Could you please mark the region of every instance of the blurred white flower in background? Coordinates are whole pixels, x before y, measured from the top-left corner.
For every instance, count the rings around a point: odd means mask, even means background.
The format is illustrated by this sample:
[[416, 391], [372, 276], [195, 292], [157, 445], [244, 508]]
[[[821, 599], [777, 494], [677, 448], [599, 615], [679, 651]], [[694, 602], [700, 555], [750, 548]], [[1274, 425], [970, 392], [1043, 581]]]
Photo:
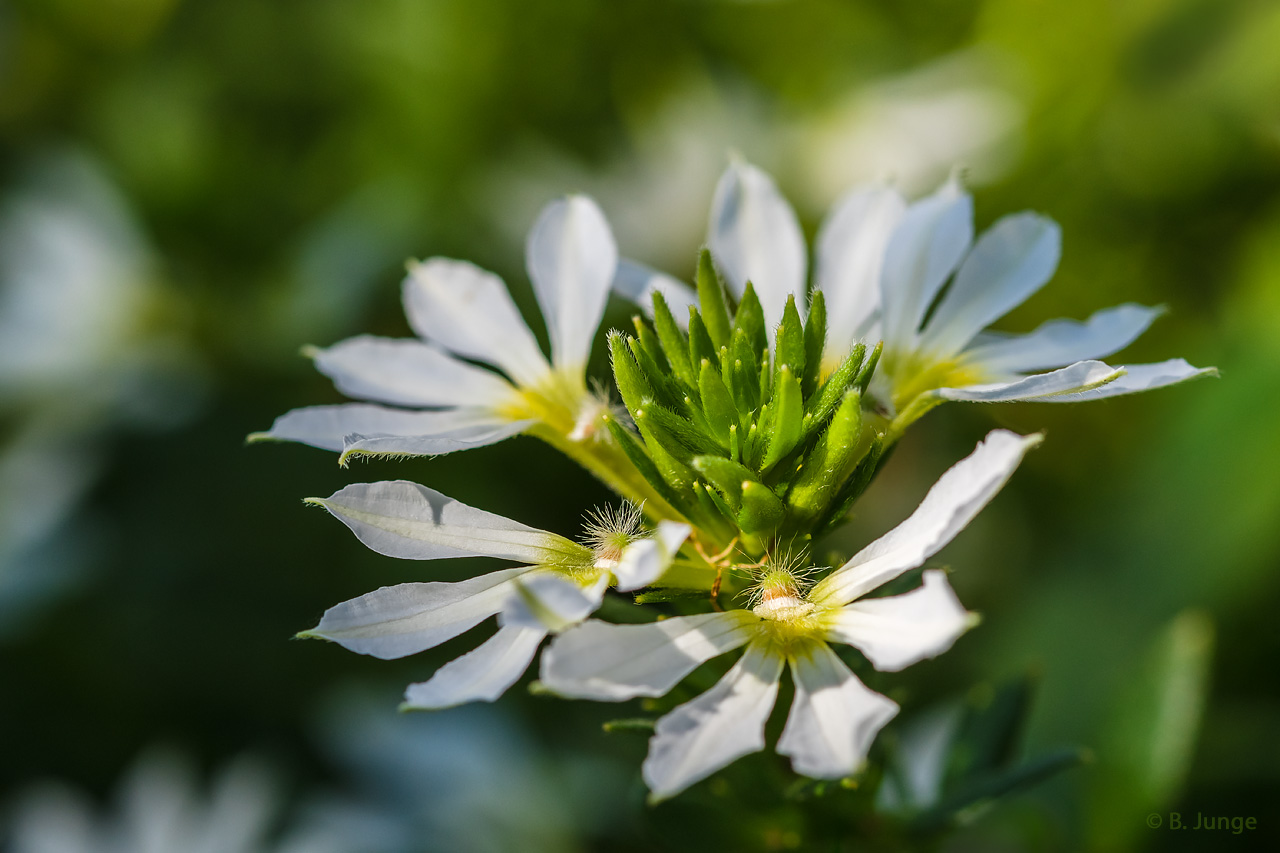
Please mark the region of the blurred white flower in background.
[[795, 167], [781, 170], [793, 179], [803, 205], [819, 211], [833, 204], [844, 187], [888, 179], [908, 195], [917, 195], [940, 184], [958, 164], [966, 169], [966, 184], [976, 186], [996, 181], [1017, 164], [1026, 109], [1003, 82], [1009, 74], [993, 57], [978, 51], [965, 51], [905, 73], [869, 83], [790, 128], [785, 146]]
[[589, 757], [558, 749], [553, 757], [542, 749], [513, 713], [503, 706], [471, 705], [425, 715], [387, 715], [383, 699], [355, 691], [341, 693], [330, 702], [321, 717], [321, 738], [327, 750], [358, 788], [356, 792], [313, 804], [318, 819], [345, 833], [357, 829], [364, 844], [359, 850], [380, 853], [561, 853], [589, 848], [585, 837], [616, 832], [627, 802], [631, 773], [597, 756]]
[[525, 141], [515, 149], [508, 167], [494, 169], [481, 191], [498, 226], [513, 243], [544, 198], [571, 189], [593, 195], [607, 211], [622, 253], [650, 265], [692, 275], [695, 253], [705, 234], [705, 213], [730, 150], [776, 173], [798, 197], [803, 215], [812, 218], [828, 208], [848, 185], [888, 179], [911, 196], [937, 186], [958, 164], [966, 168], [966, 184], [977, 187], [998, 179], [1016, 164], [1026, 111], [1010, 84], [1011, 71], [989, 54], [968, 50], [912, 71], [867, 82], [812, 110], [788, 114], [771, 113], [762, 98], [750, 90], [694, 76], [651, 113], [629, 117], [629, 141], [601, 162], [585, 162], [543, 143]]
[[120, 783], [112, 807], [100, 811], [87, 797], [59, 783], [44, 783], [25, 792], [9, 810], [8, 853], [352, 853], [361, 849], [354, 838], [326, 829], [322, 832], [300, 825], [277, 833], [276, 828], [283, 804], [281, 793], [269, 770], [257, 760], [242, 756], [219, 771], [205, 792], [188, 761], [166, 751], [153, 751], [143, 755]]
[[0, 639], [19, 630], [19, 618], [76, 577], [87, 549], [74, 544], [84, 533], [66, 526], [101, 465], [103, 440], [116, 427], [170, 428], [192, 415], [200, 400], [199, 375], [190, 352], [176, 331], [164, 327], [161, 295], [155, 284], [153, 255], [122, 197], [92, 162], [77, 154], [63, 151], [33, 162], [0, 199], [0, 416], [8, 427], [0, 446]]

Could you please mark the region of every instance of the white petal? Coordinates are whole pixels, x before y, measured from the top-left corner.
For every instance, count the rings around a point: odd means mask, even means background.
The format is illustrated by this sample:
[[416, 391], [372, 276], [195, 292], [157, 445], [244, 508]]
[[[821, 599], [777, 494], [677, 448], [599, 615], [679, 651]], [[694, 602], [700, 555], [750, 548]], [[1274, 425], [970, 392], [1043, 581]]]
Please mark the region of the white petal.
[[888, 244], [881, 279], [881, 332], [888, 350], [915, 348], [917, 327], [941, 287], [969, 248], [973, 234], [972, 199], [953, 178], [934, 194], [909, 206]]
[[810, 593], [809, 600], [830, 605], [845, 604], [905, 572], [920, 565], [954, 538], [1000, 490], [1028, 451], [1042, 440], [1042, 435], [1019, 436], [1003, 429], [990, 432], [971, 454], [948, 470], [930, 490], [916, 511], [904, 522], [866, 547], [839, 569], [819, 582]]
[[514, 390], [505, 380], [493, 373], [454, 358], [435, 346], [418, 341], [381, 338], [364, 335], [343, 341], [331, 347], [314, 351], [314, 361], [318, 370], [332, 379], [339, 390], [351, 397], [410, 407], [473, 406], [500, 406], [514, 395]]
[[468, 630], [506, 607], [517, 595], [514, 579], [529, 570], [513, 567], [456, 583], [409, 583], [383, 588], [335, 606], [326, 611], [317, 627], [300, 635], [331, 640], [352, 651], [384, 659], [394, 659], [431, 648]]
[[685, 283], [671, 276], [629, 259], [621, 259], [618, 264], [613, 284], [613, 291], [642, 308], [648, 316], [652, 316], [653, 308], [652, 297], [655, 292], [661, 293], [668, 305], [675, 321], [683, 328], [687, 328], [689, 307], [698, 303], [696, 291]]
[[984, 366], [993, 372], [1010, 372], [1019, 373], [1054, 368], [1080, 361], [1104, 358], [1126, 347], [1140, 336], [1163, 311], [1159, 308], [1151, 308], [1134, 304], [1125, 304], [1096, 312], [1083, 323], [1072, 320], [1054, 320], [1045, 323], [1029, 334], [1005, 338], [971, 347], [963, 353], [966, 361]]
[[613, 571], [616, 581], [616, 588], [621, 591], [632, 591], [648, 585], [659, 578], [669, 566], [680, 548], [691, 533], [691, 527], [684, 523], [661, 520], [651, 536], [627, 546]]
[[819, 232], [816, 247], [816, 287], [823, 290], [827, 312], [827, 349], [838, 360], [867, 335], [878, 311], [880, 302], [880, 277], [888, 242], [906, 209], [905, 201], [895, 188], [884, 186], [858, 187], [838, 202]]
[[713, 688], [658, 720], [643, 769], [643, 776], [651, 791], [651, 800], [660, 800], [674, 795], [742, 756], [764, 748], [764, 727], [775, 701], [784, 659], [763, 642], [748, 646], [742, 658]]
[[517, 384], [534, 385], [549, 372], [550, 368], [533, 335], [514, 304], [506, 287], [500, 278], [469, 263], [442, 258], [434, 258], [412, 265], [403, 285], [403, 302], [409, 322], [417, 334], [460, 355], [498, 366]]
[[562, 574], [548, 571], [538, 571], [525, 576], [517, 582], [519, 597], [502, 614], [503, 625], [516, 625], [548, 631], [559, 632], [582, 621], [599, 607], [608, 584], [608, 573], [603, 573], [592, 583], [584, 587]]
[[1145, 391], [1208, 376], [1218, 376], [1217, 367], [1197, 368], [1180, 358], [1157, 363], [1120, 366], [1125, 374], [1114, 381], [1102, 386], [1076, 393], [1044, 398], [1042, 402], [1077, 402], [1100, 399]]
[[856, 601], [840, 609], [827, 636], [829, 640], [849, 644], [860, 650], [879, 671], [899, 671], [916, 662], [944, 653], [968, 627], [969, 617], [941, 571], [930, 570], [923, 573], [923, 586], [903, 595]]
[[427, 681], [410, 685], [407, 689], [402, 709], [437, 710], [475, 701], [493, 702], [519, 679], [528, 667], [547, 632], [543, 629], [509, 625], [503, 627], [491, 638], [472, 651], [444, 665]]
[[381, 554], [408, 559], [435, 559], [472, 556], [490, 556], [532, 564], [583, 563], [592, 560], [589, 549], [557, 535], [532, 528], [515, 521], [471, 507], [427, 487], [407, 481], [386, 481], [374, 483], [349, 485], [326, 499], [308, 500], [324, 507], [351, 529], [364, 544]]
[[437, 411], [409, 411], [368, 404], [343, 404], [297, 408], [276, 419], [269, 431], [249, 436], [250, 441], [272, 440], [293, 441], [324, 449], [340, 451], [344, 449], [345, 438], [350, 435], [447, 436], [475, 428], [490, 430], [504, 429], [519, 422], [521, 431], [529, 425], [528, 421], [513, 422], [489, 409], [481, 408], [449, 409]]
[[[437, 456], [492, 445], [525, 431], [535, 424], [536, 420], [528, 420], [495, 422], [491, 420], [462, 425], [430, 434], [400, 435], [363, 435], [356, 431], [344, 437], [339, 462], [345, 466], [352, 456]], [[465, 420], [465, 410], [451, 410], [449, 414], [459, 415], [458, 421]]]
[[571, 629], [557, 637], [543, 654], [540, 678], [547, 687], [564, 696], [602, 701], [622, 701], [639, 696], [662, 696], [702, 663], [746, 643], [760, 619], [748, 611], [734, 611], [673, 618], [641, 625], [614, 625], [593, 620]]
[[727, 283], [737, 297], [743, 294], [747, 281], [751, 281], [762, 305], [767, 327], [771, 332], [781, 320], [787, 297], [794, 293], [799, 309], [805, 306], [807, 261], [804, 237], [794, 212], [765, 172], [747, 163], [736, 162], [731, 164], [719, 180], [714, 195], [709, 227], [709, 247]]
[[1004, 217], [983, 233], [962, 263], [951, 286], [943, 297], [922, 334], [920, 348], [944, 358], [956, 354], [991, 322], [1003, 316], [1041, 288], [1056, 271], [1061, 252], [1061, 229], [1051, 220], [1028, 211]]
[[938, 388], [932, 393], [946, 400], [981, 402], [1052, 401], [1055, 395], [1071, 394], [1104, 386], [1117, 380], [1124, 375], [1124, 368], [1114, 368], [1100, 361], [1083, 361], [1050, 372], [1023, 377], [1011, 381], [971, 385], [957, 388]]
[[605, 218], [595, 202], [584, 196], [574, 195], [551, 203], [543, 209], [529, 235], [526, 247], [526, 264], [548, 328], [554, 365], [575, 370], [584, 368], [602, 316], [617, 264], [617, 248]]
[[899, 709], [896, 703], [864, 686], [825, 642], [809, 643], [790, 660], [795, 687], [795, 697], [783, 732], [776, 747], [778, 752], [791, 758], [794, 772], [811, 777], [833, 779], [850, 775], [858, 769], [880, 729], [897, 714]]

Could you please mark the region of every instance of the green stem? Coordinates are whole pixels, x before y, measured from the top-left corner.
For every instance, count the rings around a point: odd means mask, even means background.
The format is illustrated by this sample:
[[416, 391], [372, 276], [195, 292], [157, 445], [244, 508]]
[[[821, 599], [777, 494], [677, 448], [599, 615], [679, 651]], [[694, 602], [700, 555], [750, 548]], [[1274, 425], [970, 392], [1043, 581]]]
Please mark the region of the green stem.
[[594, 440], [580, 442], [571, 440], [562, 432], [545, 423], [538, 422], [526, 433], [541, 439], [572, 459], [619, 495], [642, 506], [645, 514], [653, 521], [668, 520], [685, 520], [642, 476], [622, 451], [611, 443]]

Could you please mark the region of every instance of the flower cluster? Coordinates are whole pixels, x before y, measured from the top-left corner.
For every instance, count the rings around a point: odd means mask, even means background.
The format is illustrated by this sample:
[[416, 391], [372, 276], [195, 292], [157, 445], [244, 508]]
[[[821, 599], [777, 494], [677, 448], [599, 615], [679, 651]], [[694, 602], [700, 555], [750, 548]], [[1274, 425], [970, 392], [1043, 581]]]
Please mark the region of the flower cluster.
[[[350, 395], [375, 402], [290, 411], [261, 437], [305, 442], [351, 455], [431, 455], [480, 446], [523, 432], [548, 441], [610, 485], [626, 503], [594, 514], [580, 542], [476, 509], [413, 482], [350, 485], [326, 499], [314, 499], [379, 554], [420, 561], [482, 555], [519, 564], [463, 581], [411, 583], [381, 589], [331, 608], [306, 636], [330, 640], [359, 653], [393, 659], [432, 648], [496, 616], [497, 633], [407, 691], [404, 708], [427, 709], [495, 699], [520, 679], [549, 635], [539, 668], [542, 688], [558, 695], [612, 702], [665, 695], [703, 662], [741, 648], [741, 657], [714, 687], [657, 720], [643, 774], [655, 800], [674, 795], [742, 755], [761, 749], [784, 669], [790, 669], [795, 695], [777, 748], [803, 776], [838, 779], [859, 771], [879, 730], [899, 711], [896, 703], [863, 685], [831, 644], [853, 647], [877, 670], [893, 672], [947, 650], [973, 623], [940, 570], [924, 569], [919, 587], [905, 594], [872, 596], [884, 584], [923, 566], [991, 500], [1040, 438], [996, 430], [940, 478], [911, 517], [831, 571], [814, 566], [814, 545], [845, 519], [907, 427], [944, 401], [1078, 401], [1141, 391], [1211, 373], [1181, 361], [1114, 367], [1101, 361], [1137, 338], [1159, 311], [1126, 304], [1079, 322], [1058, 319], [1020, 337], [985, 329], [1048, 282], [1058, 262], [1060, 239], [1055, 223], [1029, 212], [1005, 217], [974, 241], [971, 199], [953, 179], [932, 196], [909, 204], [890, 186], [860, 187], [841, 200], [819, 233], [811, 289], [805, 243], [795, 215], [763, 171], [735, 162], [720, 181], [693, 287], [618, 256], [606, 222], [593, 201], [575, 196], [546, 207], [528, 238], [527, 265], [552, 341], [548, 361], [497, 277], [464, 263], [437, 258], [411, 266], [404, 288], [405, 309], [420, 340], [353, 339], [313, 353], [318, 367]], [[631, 332], [608, 334], [614, 383], [626, 412], [587, 389], [586, 364], [610, 288], [644, 307]], [[695, 595], [705, 611], [617, 625], [590, 619], [611, 586], [647, 605]]]

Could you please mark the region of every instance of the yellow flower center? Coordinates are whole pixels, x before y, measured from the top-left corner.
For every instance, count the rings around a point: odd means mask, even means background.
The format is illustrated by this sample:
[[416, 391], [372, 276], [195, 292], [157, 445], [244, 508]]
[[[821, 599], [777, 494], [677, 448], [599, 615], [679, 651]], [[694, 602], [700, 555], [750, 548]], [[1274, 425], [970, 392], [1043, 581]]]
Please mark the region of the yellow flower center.
[[962, 357], [939, 359], [927, 353], [913, 353], [885, 352], [876, 374], [887, 379], [895, 410], [901, 412], [920, 395], [939, 388], [962, 387], [991, 381], [995, 379], [977, 365], [970, 363]]

